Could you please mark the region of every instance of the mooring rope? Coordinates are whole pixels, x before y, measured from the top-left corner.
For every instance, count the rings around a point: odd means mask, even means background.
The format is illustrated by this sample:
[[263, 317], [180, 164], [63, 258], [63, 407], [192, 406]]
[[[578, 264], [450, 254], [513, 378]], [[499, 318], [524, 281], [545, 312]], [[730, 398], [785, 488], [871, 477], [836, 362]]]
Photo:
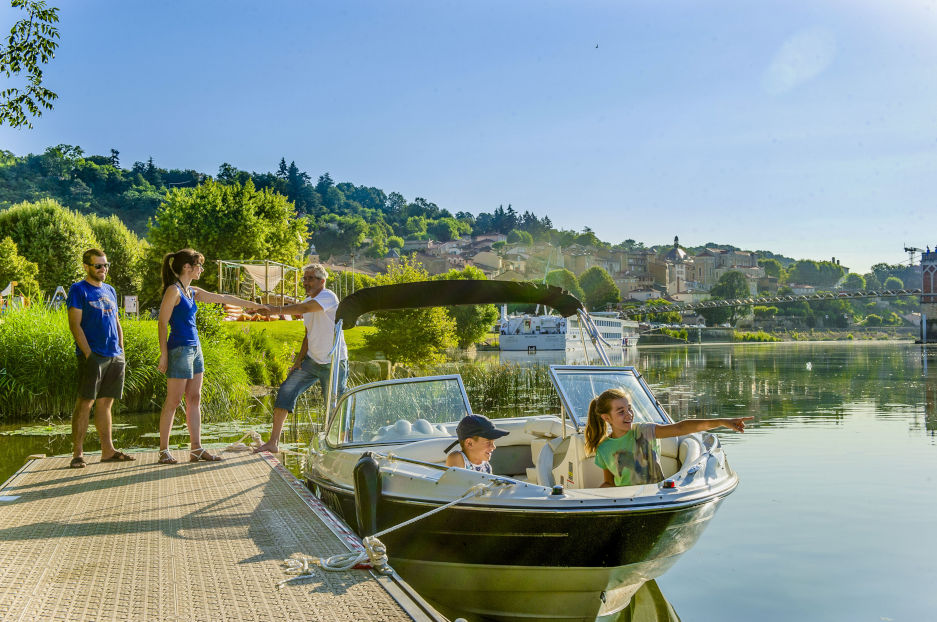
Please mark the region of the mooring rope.
[[384, 574], [389, 574], [391, 570], [388, 564], [386, 546], [380, 541], [379, 537], [414, 523], [458, 504], [473, 497], [484, 495], [497, 485], [509, 485], [513, 483], [505, 480], [497, 480], [486, 483], [480, 483], [473, 486], [461, 497], [408, 520], [366, 537], [362, 541], [365, 550], [361, 552], [352, 552], [334, 555], [324, 559], [316, 557], [283, 560], [287, 568], [285, 573], [297, 575], [277, 583], [277, 590], [291, 582], [315, 576], [315, 565], [329, 572], [339, 572], [357, 568], [362, 569], [372, 568]]

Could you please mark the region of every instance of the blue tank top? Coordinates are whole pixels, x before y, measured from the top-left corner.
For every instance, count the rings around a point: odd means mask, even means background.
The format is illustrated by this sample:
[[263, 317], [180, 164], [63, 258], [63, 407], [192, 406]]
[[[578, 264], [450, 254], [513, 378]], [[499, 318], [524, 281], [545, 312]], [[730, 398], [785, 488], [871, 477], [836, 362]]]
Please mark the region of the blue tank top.
[[198, 336], [195, 319], [197, 308], [194, 298], [190, 297], [177, 283], [176, 286], [180, 293], [180, 300], [173, 310], [169, 320], [170, 331], [167, 343], [167, 350], [183, 346], [195, 346], [199, 344]]

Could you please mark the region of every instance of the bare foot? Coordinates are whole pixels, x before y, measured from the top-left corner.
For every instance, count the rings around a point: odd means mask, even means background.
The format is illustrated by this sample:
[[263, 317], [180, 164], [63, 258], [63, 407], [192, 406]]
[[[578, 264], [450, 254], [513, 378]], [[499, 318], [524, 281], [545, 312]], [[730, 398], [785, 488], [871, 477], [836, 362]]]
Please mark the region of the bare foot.
[[269, 441], [263, 444], [258, 447], [253, 449], [253, 453], [258, 453], [263, 452], [278, 453], [278, 447], [277, 442]]

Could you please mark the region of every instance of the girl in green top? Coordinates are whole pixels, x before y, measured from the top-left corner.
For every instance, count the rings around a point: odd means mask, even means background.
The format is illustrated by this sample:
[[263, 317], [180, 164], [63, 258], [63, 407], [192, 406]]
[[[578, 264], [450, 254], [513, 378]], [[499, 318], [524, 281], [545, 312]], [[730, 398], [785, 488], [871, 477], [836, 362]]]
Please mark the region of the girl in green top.
[[[754, 417], [710, 419], [691, 419], [665, 425], [650, 423], [633, 423], [634, 413], [628, 394], [623, 389], [608, 389], [590, 402], [587, 426], [585, 432], [585, 446], [587, 454], [595, 453], [595, 464], [604, 470], [604, 481], [601, 487], [622, 486], [655, 483], [663, 479], [659, 457], [659, 438], [666, 438], [710, 430], [722, 426], [729, 427], [744, 433], [745, 423]], [[607, 428], [611, 427], [611, 434], [607, 435]]]

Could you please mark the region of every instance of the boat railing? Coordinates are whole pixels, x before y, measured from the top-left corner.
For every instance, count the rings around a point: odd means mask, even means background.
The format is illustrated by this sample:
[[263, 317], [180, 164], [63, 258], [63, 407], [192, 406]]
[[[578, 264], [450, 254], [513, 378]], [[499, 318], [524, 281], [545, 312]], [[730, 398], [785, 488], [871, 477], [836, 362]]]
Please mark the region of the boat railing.
[[[602, 343], [612, 348], [612, 344], [606, 341], [601, 335], [591, 316], [587, 313], [580, 309], [576, 311], [580, 321], [579, 324], [580, 332], [585, 327], [586, 332], [589, 334], [591, 341], [597, 353], [607, 367], [611, 365], [610, 359], [602, 346]], [[585, 344], [584, 336], [580, 335], [581, 341]]]

